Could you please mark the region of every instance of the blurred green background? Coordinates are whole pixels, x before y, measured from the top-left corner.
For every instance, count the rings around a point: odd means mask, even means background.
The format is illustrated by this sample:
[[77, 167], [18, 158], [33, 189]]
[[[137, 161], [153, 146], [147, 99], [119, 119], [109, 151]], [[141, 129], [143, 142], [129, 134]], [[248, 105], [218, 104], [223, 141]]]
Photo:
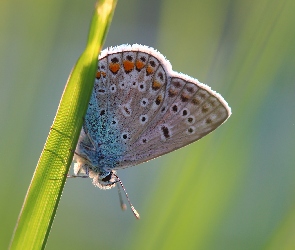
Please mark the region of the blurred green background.
[[[206, 0], [198, 1], [120, 0], [118, 4], [105, 46], [113, 46], [125, 43], [141, 43], [156, 48], [170, 60], [174, 70], [185, 73], [209, 85], [227, 100], [232, 109], [233, 115], [227, 122], [214, 132], [193, 145], [139, 166], [119, 171], [120, 176], [136, 209], [140, 212], [141, 220], [137, 221], [129, 210], [121, 212], [116, 190], [102, 191], [92, 185], [90, 180], [80, 179], [69, 179], [66, 184], [51, 232], [46, 249], [240, 249], [295, 249], [295, 30], [295, 0], [274, 1], [268, 0]], [[19, 213], [28, 187], [51, 125], [65, 84], [72, 67], [85, 47], [89, 25], [95, 1], [63, 0], [0, 0], [0, 144], [1, 170], [0, 193], [0, 249], [7, 249]]]

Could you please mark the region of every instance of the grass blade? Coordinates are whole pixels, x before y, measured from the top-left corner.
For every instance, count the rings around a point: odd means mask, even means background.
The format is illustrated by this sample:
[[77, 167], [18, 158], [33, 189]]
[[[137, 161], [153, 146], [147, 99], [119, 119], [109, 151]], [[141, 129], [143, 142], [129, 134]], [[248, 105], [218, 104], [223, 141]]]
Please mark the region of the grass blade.
[[86, 112], [94, 81], [97, 64], [98, 55], [102, 47], [116, 4], [116, 0], [104, 0], [97, 3], [91, 23], [87, 45], [85, 50], [77, 62], [69, 78], [60, 102], [56, 116], [39, 160], [18, 219], [10, 246], [10, 249], [41, 249], [45, 247], [66, 179], [67, 174], [72, 160], [73, 154], [83, 122], [82, 118]]

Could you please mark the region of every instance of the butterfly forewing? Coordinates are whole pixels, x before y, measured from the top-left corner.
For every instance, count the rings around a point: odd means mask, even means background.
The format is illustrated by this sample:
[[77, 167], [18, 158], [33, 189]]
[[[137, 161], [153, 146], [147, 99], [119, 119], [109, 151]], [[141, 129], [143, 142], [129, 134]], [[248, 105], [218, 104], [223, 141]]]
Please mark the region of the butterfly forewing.
[[[187, 145], [201, 138], [215, 129], [225, 121], [230, 115], [230, 109], [222, 97], [207, 86], [190, 77], [173, 71], [169, 62], [157, 51], [149, 47], [138, 45], [131, 46], [121, 46], [102, 52], [98, 63], [98, 69], [93, 91], [83, 126], [87, 139], [80, 140], [92, 145], [97, 157], [106, 160], [97, 162], [103, 162], [115, 169], [139, 164]], [[97, 170], [102, 169], [106, 166], [98, 166]], [[97, 160], [88, 159], [91, 163]]]

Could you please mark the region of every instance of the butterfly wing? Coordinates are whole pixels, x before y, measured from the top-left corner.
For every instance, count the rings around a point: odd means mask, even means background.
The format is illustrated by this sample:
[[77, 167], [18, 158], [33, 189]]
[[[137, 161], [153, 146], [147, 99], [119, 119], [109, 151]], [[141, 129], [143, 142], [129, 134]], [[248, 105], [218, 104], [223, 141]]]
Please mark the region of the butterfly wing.
[[124, 160], [131, 164], [149, 160], [178, 149], [198, 140], [212, 131], [222, 124], [230, 115], [230, 109], [222, 97], [213, 91], [207, 86], [198, 82], [195, 80], [183, 75], [180, 78], [176, 72], [174, 75], [169, 77], [170, 81], [168, 82], [163, 103], [160, 108], [160, 112], [153, 119], [134, 144], [134, 148], [137, 148], [136, 152], [129, 151], [125, 153]]
[[215, 129], [230, 116], [230, 109], [222, 97], [207, 86], [190, 77], [172, 71], [171, 65], [160, 53], [153, 49], [145, 46], [137, 45], [130, 46], [122, 45], [102, 52], [99, 61], [96, 81], [85, 119], [84, 129], [98, 154], [99, 157], [106, 158], [110, 162], [116, 162], [115, 169], [139, 164], [187, 145], [201, 138]]

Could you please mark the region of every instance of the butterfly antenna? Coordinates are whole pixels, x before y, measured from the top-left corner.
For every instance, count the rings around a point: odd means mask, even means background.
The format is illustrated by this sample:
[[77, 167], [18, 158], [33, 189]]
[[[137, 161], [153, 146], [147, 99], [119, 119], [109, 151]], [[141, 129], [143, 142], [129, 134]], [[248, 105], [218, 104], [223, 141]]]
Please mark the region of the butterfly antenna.
[[118, 193], [120, 201], [120, 205], [122, 210], [126, 210], [127, 206], [126, 208], [126, 205], [123, 200], [119, 184], [118, 185], [118, 181], [116, 184], [118, 191]]
[[[130, 201], [130, 200], [122, 182], [118, 176], [114, 174], [114, 175], [117, 179], [117, 182], [119, 182], [124, 192], [131, 209], [133, 213], [136, 218], [136, 219], [140, 219], [140, 215], [139, 214]], [[123, 201], [120, 189], [118, 185], [117, 184], [118, 190], [121, 206], [121, 207], [124, 211], [126, 208], [126, 206]]]

